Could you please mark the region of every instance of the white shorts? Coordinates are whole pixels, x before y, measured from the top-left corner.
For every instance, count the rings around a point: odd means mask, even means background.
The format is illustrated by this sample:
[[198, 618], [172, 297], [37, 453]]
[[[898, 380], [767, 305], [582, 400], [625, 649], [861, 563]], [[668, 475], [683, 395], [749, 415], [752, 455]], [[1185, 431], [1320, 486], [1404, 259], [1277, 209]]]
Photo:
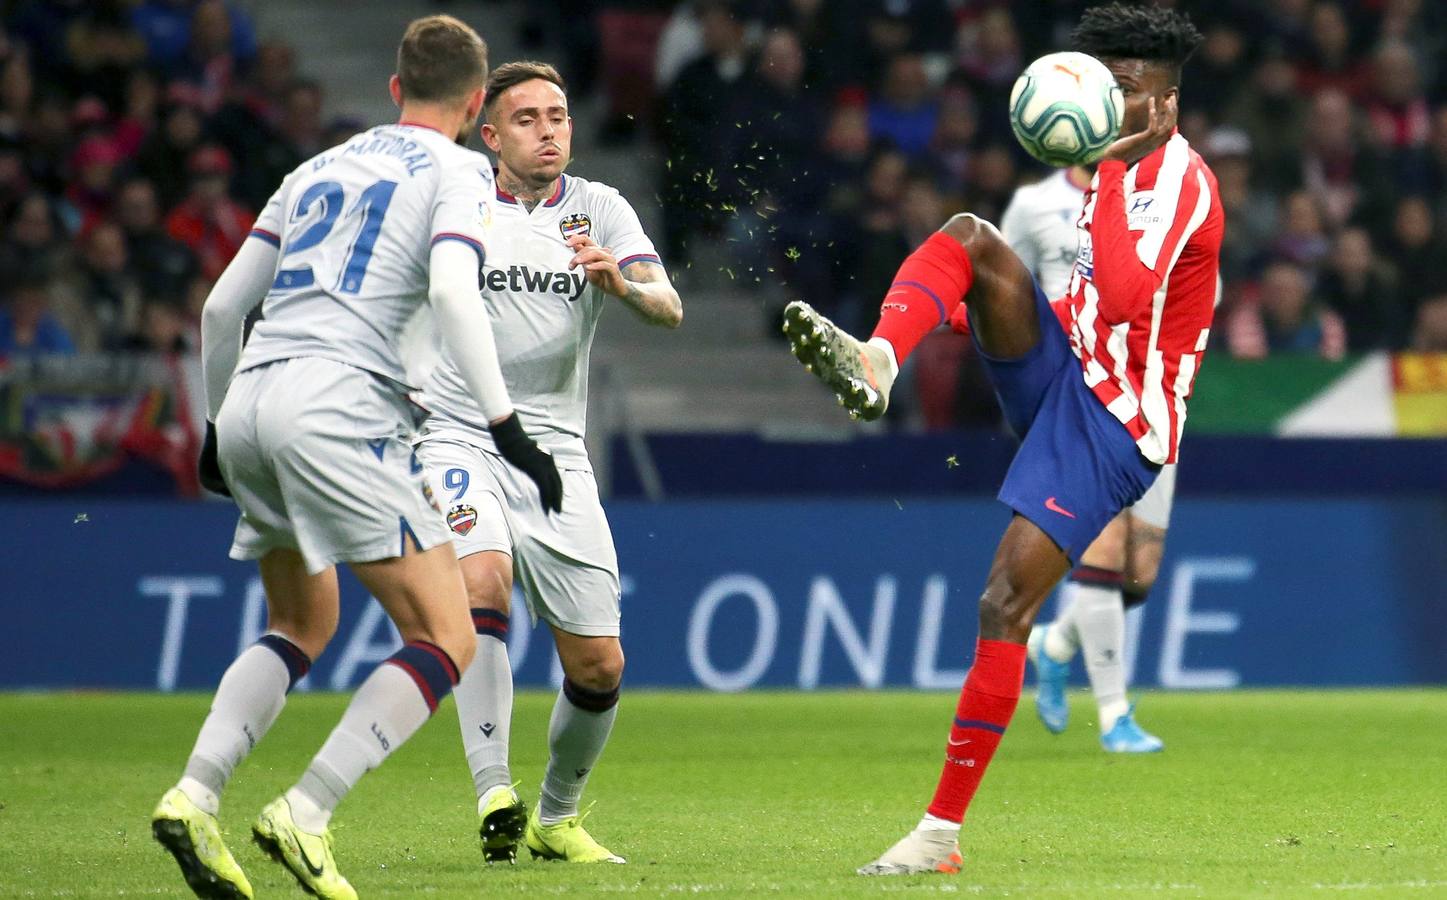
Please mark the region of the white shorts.
[[366, 562], [396, 557], [446, 543], [450, 538], [422, 466], [411, 449], [413, 425], [409, 401], [381, 377], [341, 362], [301, 356], [248, 369], [235, 375], [217, 419], [219, 458], [224, 477], [241, 511], [230, 556], [236, 559], [259, 559], [274, 548], [298, 549], [312, 575], [340, 562]]
[[540, 618], [564, 632], [582, 636], [619, 636], [621, 615], [620, 588], [616, 551], [592, 472], [581, 469], [560, 469], [564, 489], [562, 513], [545, 513], [536, 484], [499, 456], [455, 438], [427, 437], [418, 446], [418, 454], [438, 488], [459, 559], [484, 550], [498, 551], [512, 555], [514, 573], [534, 622]]
[[1176, 482], [1177, 464], [1172, 463], [1164, 465], [1154, 482], [1144, 495], [1129, 508], [1129, 512], [1141, 521], [1164, 531], [1168, 528], [1172, 508]]

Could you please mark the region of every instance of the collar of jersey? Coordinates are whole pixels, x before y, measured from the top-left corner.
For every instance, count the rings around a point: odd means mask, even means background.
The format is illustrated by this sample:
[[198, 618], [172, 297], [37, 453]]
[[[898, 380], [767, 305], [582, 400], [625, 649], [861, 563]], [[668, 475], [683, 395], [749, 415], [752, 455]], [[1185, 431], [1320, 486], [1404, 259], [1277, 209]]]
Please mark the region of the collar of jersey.
[[[554, 207], [560, 202], [566, 190], [566, 174], [560, 174], [557, 188], [551, 198], [543, 203], [543, 207]], [[516, 205], [518, 204], [517, 198], [505, 192], [499, 185], [496, 189], [496, 197], [498, 201]]]
[[396, 124], [401, 127], [407, 127], [424, 129], [433, 131], [441, 134], [440, 130], [430, 125], [403, 120], [399, 120]]

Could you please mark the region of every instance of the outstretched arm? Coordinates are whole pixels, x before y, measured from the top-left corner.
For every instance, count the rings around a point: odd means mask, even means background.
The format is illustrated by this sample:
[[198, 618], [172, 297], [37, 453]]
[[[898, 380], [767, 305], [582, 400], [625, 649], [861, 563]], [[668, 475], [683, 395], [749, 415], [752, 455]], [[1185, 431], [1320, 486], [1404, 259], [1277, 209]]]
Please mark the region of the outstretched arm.
[[625, 275], [611, 249], [599, 246], [587, 236], [576, 236], [567, 242], [576, 253], [568, 268], [583, 267], [589, 282], [605, 292], [621, 300], [651, 324], [674, 328], [681, 324], [683, 315], [681, 300], [661, 265], [650, 260], [638, 260], [627, 264]]

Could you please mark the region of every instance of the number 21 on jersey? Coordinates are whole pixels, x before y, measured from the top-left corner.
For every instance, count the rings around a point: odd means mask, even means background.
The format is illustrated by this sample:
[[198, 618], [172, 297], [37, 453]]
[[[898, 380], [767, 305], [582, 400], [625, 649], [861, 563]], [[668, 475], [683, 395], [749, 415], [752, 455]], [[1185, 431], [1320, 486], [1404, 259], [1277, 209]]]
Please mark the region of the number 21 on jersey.
[[[393, 181], [382, 180], [374, 183], [362, 191], [359, 197], [343, 217], [341, 212], [347, 204], [346, 191], [337, 181], [322, 181], [313, 184], [302, 193], [290, 217], [290, 223], [297, 224], [310, 218], [312, 223], [288, 241], [282, 250], [282, 259], [306, 253], [326, 241], [331, 236], [340, 216], [346, 225], [354, 217], [360, 220], [356, 230], [350, 233], [350, 243], [332, 289], [345, 294], [355, 295], [360, 292], [380, 229], [397, 184]], [[312, 263], [279, 269], [271, 290], [292, 290], [312, 286], [318, 278]], [[337, 237], [346, 237], [349, 233], [345, 228]]]

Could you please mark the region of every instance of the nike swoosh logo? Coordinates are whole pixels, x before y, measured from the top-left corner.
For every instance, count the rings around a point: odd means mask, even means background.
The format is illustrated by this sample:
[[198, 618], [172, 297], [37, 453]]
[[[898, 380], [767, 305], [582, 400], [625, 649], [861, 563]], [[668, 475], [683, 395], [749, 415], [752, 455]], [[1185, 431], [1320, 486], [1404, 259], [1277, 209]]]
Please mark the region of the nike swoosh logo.
[[1065, 516], [1072, 519], [1077, 518], [1074, 514], [1060, 506], [1056, 501], [1056, 497], [1052, 496], [1045, 501], [1045, 507], [1051, 511]]
[[962, 746], [971, 743], [971, 739], [966, 739], [958, 741], [951, 739], [947, 739], [950, 746]]
[[315, 865], [310, 859], [300, 841], [297, 841], [297, 849], [303, 863], [309, 872], [315, 877], [319, 877], [323, 875], [324, 871], [323, 867]]

